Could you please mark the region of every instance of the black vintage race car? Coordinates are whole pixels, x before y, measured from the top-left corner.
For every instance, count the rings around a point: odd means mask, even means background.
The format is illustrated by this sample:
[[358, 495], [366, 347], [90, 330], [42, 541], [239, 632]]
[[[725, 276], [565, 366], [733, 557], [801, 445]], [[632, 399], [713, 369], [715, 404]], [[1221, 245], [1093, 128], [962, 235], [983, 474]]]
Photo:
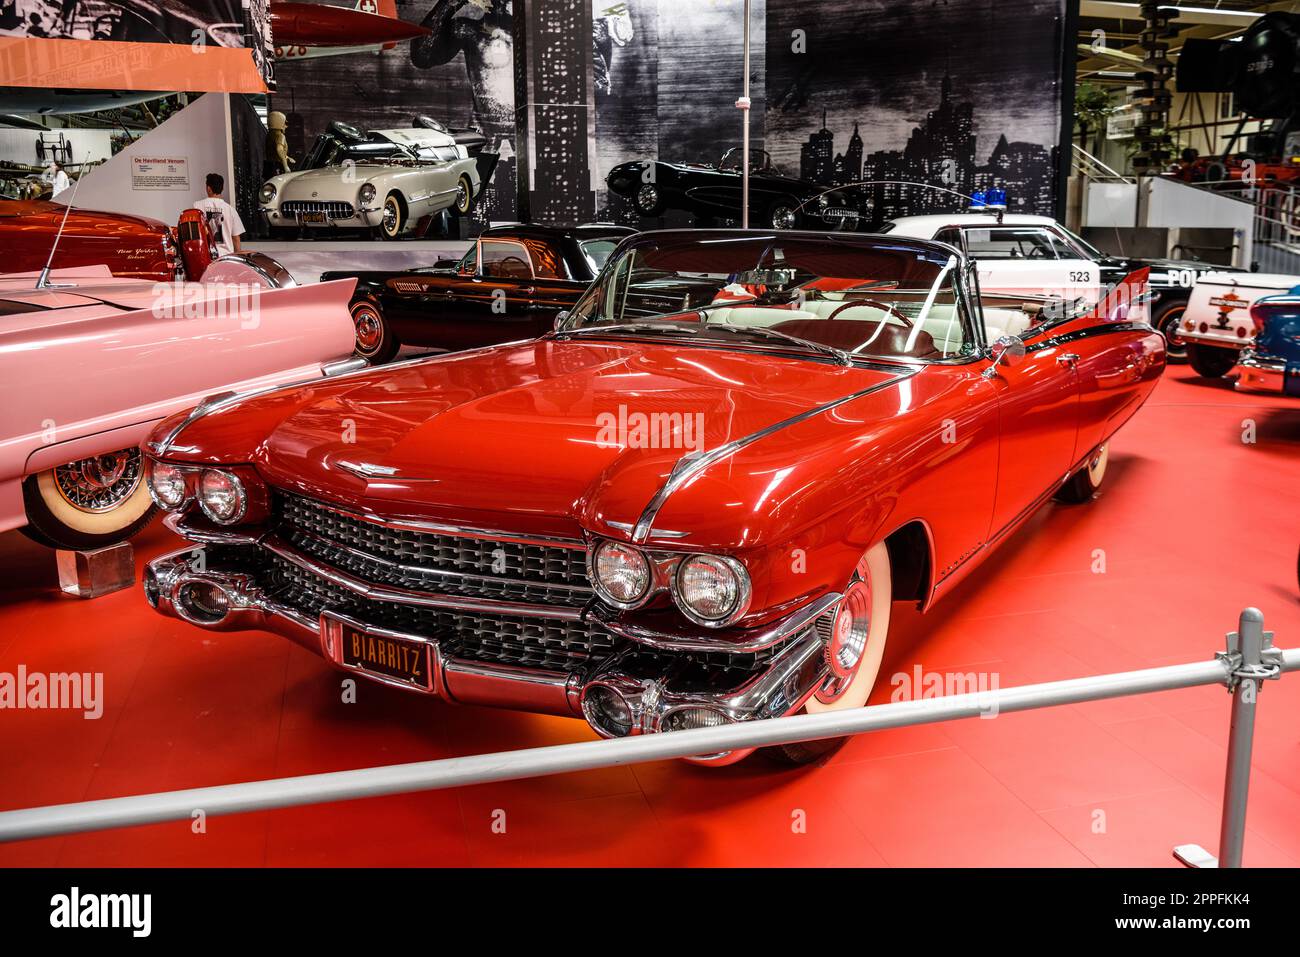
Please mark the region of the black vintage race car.
[[403, 344], [453, 351], [531, 338], [552, 330], [556, 314], [575, 304], [619, 242], [635, 230], [611, 225], [552, 226], [536, 225], [506, 225], [485, 230], [460, 260], [442, 260], [432, 266], [397, 272], [330, 271], [322, 274], [321, 281], [355, 277], [358, 283], [350, 306], [356, 329], [356, 354], [378, 364], [391, 360]]
[[[717, 165], [634, 161], [615, 166], [607, 175], [607, 185], [614, 194], [628, 198], [643, 217], [657, 217], [669, 210], [681, 210], [706, 220], [740, 220], [742, 200], [742, 150], [738, 146], [727, 151]], [[865, 208], [855, 190], [833, 189], [781, 174], [765, 151], [753, 150], [750, 157], [750, 224], [758, 228], [855, 230], [866, 219]]]

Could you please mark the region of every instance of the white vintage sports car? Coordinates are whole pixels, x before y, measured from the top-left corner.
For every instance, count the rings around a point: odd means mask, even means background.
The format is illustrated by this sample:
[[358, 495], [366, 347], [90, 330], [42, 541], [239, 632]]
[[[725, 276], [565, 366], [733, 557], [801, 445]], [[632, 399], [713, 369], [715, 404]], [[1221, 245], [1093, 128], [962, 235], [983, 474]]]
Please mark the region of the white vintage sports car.
[[369, 229], [390, 240], [411, 233], [422, 234], [436, 214], [449, 209], [454, 216], [469, 213], [493, 171], [496, 156], [481, 152], [486, 138], [475, 131], [454, 131], [421, 117], [423, 124], [408, 129], [376, 130], [364, 134], [347, 124], [335, 123], [316, 142], [298, 170], [273, 177], [263, 184], [259, 196], [261, 209], [273, 234], [309, 228]]
[[1300, 282], [1300, 277], [1280, 274], [1208, 272], [1200, 276], [1195, 284], [1178, 333], [1187, 350], [1192, 368], [1203, 378], [1217, 378], [1227, 375], [1238, 364], [1241, 351], [1251, 345], [1258, 330], [1250, 309], [1260, 299], [1286, 292]]

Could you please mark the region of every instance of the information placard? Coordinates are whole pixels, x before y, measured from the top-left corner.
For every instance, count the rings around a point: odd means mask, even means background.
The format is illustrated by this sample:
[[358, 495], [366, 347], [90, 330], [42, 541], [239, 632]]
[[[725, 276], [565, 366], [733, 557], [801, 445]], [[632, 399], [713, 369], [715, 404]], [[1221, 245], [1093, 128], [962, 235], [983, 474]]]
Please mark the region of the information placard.
[[175, 190], [188, 191], [190, 187], [187, 157], [132, 157], [132, 190]]

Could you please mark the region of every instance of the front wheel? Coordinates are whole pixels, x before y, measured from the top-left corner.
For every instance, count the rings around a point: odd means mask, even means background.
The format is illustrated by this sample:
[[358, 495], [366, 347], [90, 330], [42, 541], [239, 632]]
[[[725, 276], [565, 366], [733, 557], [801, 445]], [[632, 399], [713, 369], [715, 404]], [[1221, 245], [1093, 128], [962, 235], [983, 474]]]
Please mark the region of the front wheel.
[[463, 217], [470, 213], [474, 204], [474, 196], [472, 183], [468, 176], [462, 175], [457, 182], [455, 200], [452, 207], [454, 215]]
[[1223, 377], [1236, 365], [1238, 354], [1234, 349], [1209, 346], [1199, 343], [1187, 343], [1186, 350], [1188, 359], [1195, 372], [1202, 377], [1214, 379]]
[[1093, 454], [1089, 461], [1072, 476], [1067, 481], [1057, 493], [1055, 497], [1058, 501], [1069, 504], [1082, 504], [1091, 500], [1099, 489], [1104, 478], [1108, 462], [1108, 445], [1103, 444]]
[[153, 506], [143, 475], [143, 459], [137, 447], [84, 459], [29, 476], [23, 481], [23, 495], [28, 524], [23, 530], [28, 537], [48, 547], [82, 551], [105, 547], [125, 541], [146, 526], [153, 515]]
[[656, 184], [652, 183], [643, 183], [635, 193], [634, 202], [638, 212], [644, 216], [658, 216], [665, 210], [666, 204]]
[[[838, 608], [825, 653], [832, 677], [802, 708], [803, 714], [863, 707], [878, 679], [888, 632], [892, 605], [892, 577], [887, 545], [883, 541], [869, 549], [858, 563]], [[763, 753], [779, 764], [794, 766], [811, 764], [836, 752], [846, 743], [847, 736], [828, 739], [771, 746], [763, 749]]]
[[396, 240], [400, 237], [405, 227], [407, 214], [406, 207], [398, 193], [392, 192], [386, 197], [382, 210], [382, 217], [378, 231], [381, 238], [387, 240]]
[[356, 300], [350, 305], [350, 312], [354, 323], [355, 339], [354, 353], [364, 359], [373, 365], [386, 363], [395, 357], [400, 347], [400, 343], [389, 326], [379, 302], [372, 297], [367, 296]]
[[795, 229], [798, 224], [798, 203], [792, 200], [783, 199], [777, 201], [769, 208], [767, 225], [771, 228], [780, 230]]
[[1187, 305], [1186, 300], [1176, 300], [1161, 306], [1152, 317], [1152, 326], [1166, 338], [1166, 354], [1168, 362], [1186, 362], [1188, 357], [1187, 346], [1179, 337], [1179, 330]]

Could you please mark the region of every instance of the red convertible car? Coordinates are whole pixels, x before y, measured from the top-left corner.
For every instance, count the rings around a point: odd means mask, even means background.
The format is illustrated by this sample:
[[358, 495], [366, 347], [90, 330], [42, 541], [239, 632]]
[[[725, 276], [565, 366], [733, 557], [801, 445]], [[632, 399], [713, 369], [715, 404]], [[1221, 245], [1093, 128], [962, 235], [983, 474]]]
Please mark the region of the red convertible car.
[[[147, 566], [145, 594], [156, 610], [208, 629], [266, 629], [298, 641], [349, 673], [451, 701], [584, 717], [601, 736], [639, 734], [863, 705], [876, 681], [894, 600], [932, 606], [1045, 501], [1087, 502], [1104, 479], [1110, 438], [1148, 397], [1165, 365], [1164, 338], [1130, 314], [1146, 286], [1142, 269], [1093, 305], [981, 297], [971, 263], [954, 247], [927, 240], [834, 233], [689, 230], [645, 233], [623, 240], [584, 297], [541, 339], [373, 368], [302, 388], [218, 399], [162, 423], [145, 445], [151, 491], [175, 530], [194, 543]], [[813, 761], [836, 741], [776, 748], [786, 762]], [[720, 765], [745, 756], [728, 752], [694, 759]]]

